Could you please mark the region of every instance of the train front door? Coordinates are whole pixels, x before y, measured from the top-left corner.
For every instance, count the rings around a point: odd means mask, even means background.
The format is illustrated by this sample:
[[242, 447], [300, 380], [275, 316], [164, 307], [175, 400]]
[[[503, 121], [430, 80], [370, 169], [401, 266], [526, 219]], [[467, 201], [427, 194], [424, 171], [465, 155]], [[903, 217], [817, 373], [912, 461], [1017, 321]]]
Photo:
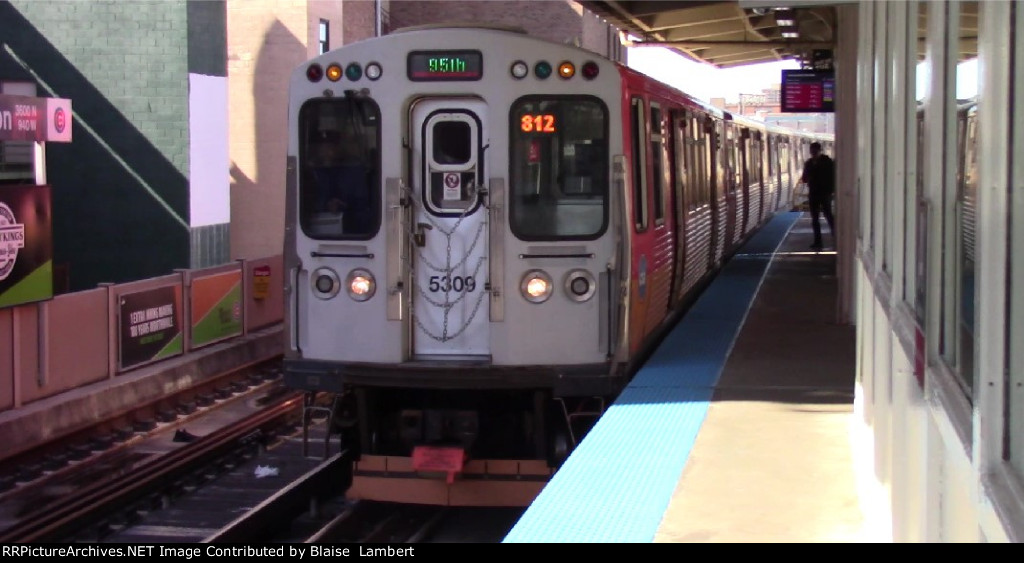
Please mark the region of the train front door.
[[486, 287], [488, 270], [488, 237], [486, 198], [483, 192], [485, 153], [488, 143], [485, 102], [475, 98], [422, 99], [412, 106], [410, 124], [411, 153], [412, 239], [410, 258], [414, 287], [411, 295], [412, 351], [415, 359], [465, 360], [484, 359], [490, 355], [489, 311]]

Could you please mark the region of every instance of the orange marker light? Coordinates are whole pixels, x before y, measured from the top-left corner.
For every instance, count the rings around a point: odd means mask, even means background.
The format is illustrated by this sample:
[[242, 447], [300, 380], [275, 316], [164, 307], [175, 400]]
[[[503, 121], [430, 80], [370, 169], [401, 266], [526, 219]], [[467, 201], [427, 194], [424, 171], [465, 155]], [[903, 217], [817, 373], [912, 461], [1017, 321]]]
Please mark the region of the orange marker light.
[[575, 66], [570, 62], [564, 62], [560, 64], [558, 72], [560, 77], [564, 79], [568, 79], [573, 77], [575, 73]]
[[326, 76], [329, 80], [333, 82], [337, 82], [341, 77], [343, 73], [340, 65], [336, 64], [332, 64], [327, 67], [326, 72]]

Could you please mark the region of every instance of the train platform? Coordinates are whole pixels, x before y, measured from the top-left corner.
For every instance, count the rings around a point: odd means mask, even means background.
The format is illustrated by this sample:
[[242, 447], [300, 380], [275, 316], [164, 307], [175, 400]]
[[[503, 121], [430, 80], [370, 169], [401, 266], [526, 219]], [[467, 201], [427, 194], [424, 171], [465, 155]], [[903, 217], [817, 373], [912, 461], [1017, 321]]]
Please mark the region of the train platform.
[[701, 543], [878, 543], [891, 541], [879, 494], [857, 478], [870, 473], [870, 455], [862, 449], [855, 408], [855, 327], [836, 324], [836, 257], [834, 251], [813, 252], [809, 248], [813, 237], [807, 213], [790, 212], [777, 215], [741, 248], [670, 333], [504, 539], [505, 543]]

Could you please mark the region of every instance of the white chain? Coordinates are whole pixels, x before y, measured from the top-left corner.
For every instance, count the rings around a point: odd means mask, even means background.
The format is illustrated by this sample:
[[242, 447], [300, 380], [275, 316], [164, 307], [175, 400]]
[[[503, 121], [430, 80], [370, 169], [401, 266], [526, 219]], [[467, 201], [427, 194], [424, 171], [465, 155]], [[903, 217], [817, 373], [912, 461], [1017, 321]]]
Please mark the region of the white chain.
[[[418, 293], [427, 303], [443, 310], [443, 324], [441, 334], [436, 334], [425, 326], [416, 312], [413, 304], [414, 300], [410, 300], [410, 314], [422, 332], [435, 341], [446, 342], [458, 338], [471, 324], [480, 308], [483, 297], [490, 292], [483, 287], [477, 294], [477, 299], [473, 309], [460, 328], [450, 335], [448, 324], [450, 314], [453, 307], [465, 299], [470, 292], [463, 292], [453, 301], [449, 301], [450, 291], [445, 291], [445, 300], [441, 302], [433, 299], [417, 284]], [[430, 261], [421, 250], [417, 250], [418, 259], [432, 271], [446, 274], [451, 281], [453, 272], [465, 264], [476, 248], [487, 225], [487, 220], [481, 221], [469, 247], [457, 263], [452, 264], [452, 238], [469, 212], [475, 206], [467, 206], [460, 214], [449, 230], [444, 228], [429, 214], [423, 213], [430, 225], [446, 238], [446, 249], [445, 264], [440, 266]], [[406, 195], [413, 204], [425, 209], [423, 202], [410, 187], [403, 186]], [[407, 234], [411, 248], [420, 248], [415, 241], [417, 233], [409, 222]], [[479, 279], [478, 274], [487, 257], [479, 257], [473, 271], [472, 278]], [[416, 272], [413, 264], [407, 264], [412, 280], [416, 280]], [[487, 211], [488, 207], [483, 200], [479, 199], [481, 207]]]

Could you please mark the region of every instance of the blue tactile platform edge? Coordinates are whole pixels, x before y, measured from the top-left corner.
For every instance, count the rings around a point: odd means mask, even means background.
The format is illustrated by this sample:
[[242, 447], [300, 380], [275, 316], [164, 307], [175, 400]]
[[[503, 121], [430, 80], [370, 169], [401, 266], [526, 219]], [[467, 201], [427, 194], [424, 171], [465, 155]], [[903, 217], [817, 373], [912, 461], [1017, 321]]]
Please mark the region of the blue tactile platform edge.
[[722, 369], [774, 253], [801, 213], [779, 213], [739, 250], [631, 381], [505, 538], [504, 543], [650, 543], [654, 538], [705, 417]]

